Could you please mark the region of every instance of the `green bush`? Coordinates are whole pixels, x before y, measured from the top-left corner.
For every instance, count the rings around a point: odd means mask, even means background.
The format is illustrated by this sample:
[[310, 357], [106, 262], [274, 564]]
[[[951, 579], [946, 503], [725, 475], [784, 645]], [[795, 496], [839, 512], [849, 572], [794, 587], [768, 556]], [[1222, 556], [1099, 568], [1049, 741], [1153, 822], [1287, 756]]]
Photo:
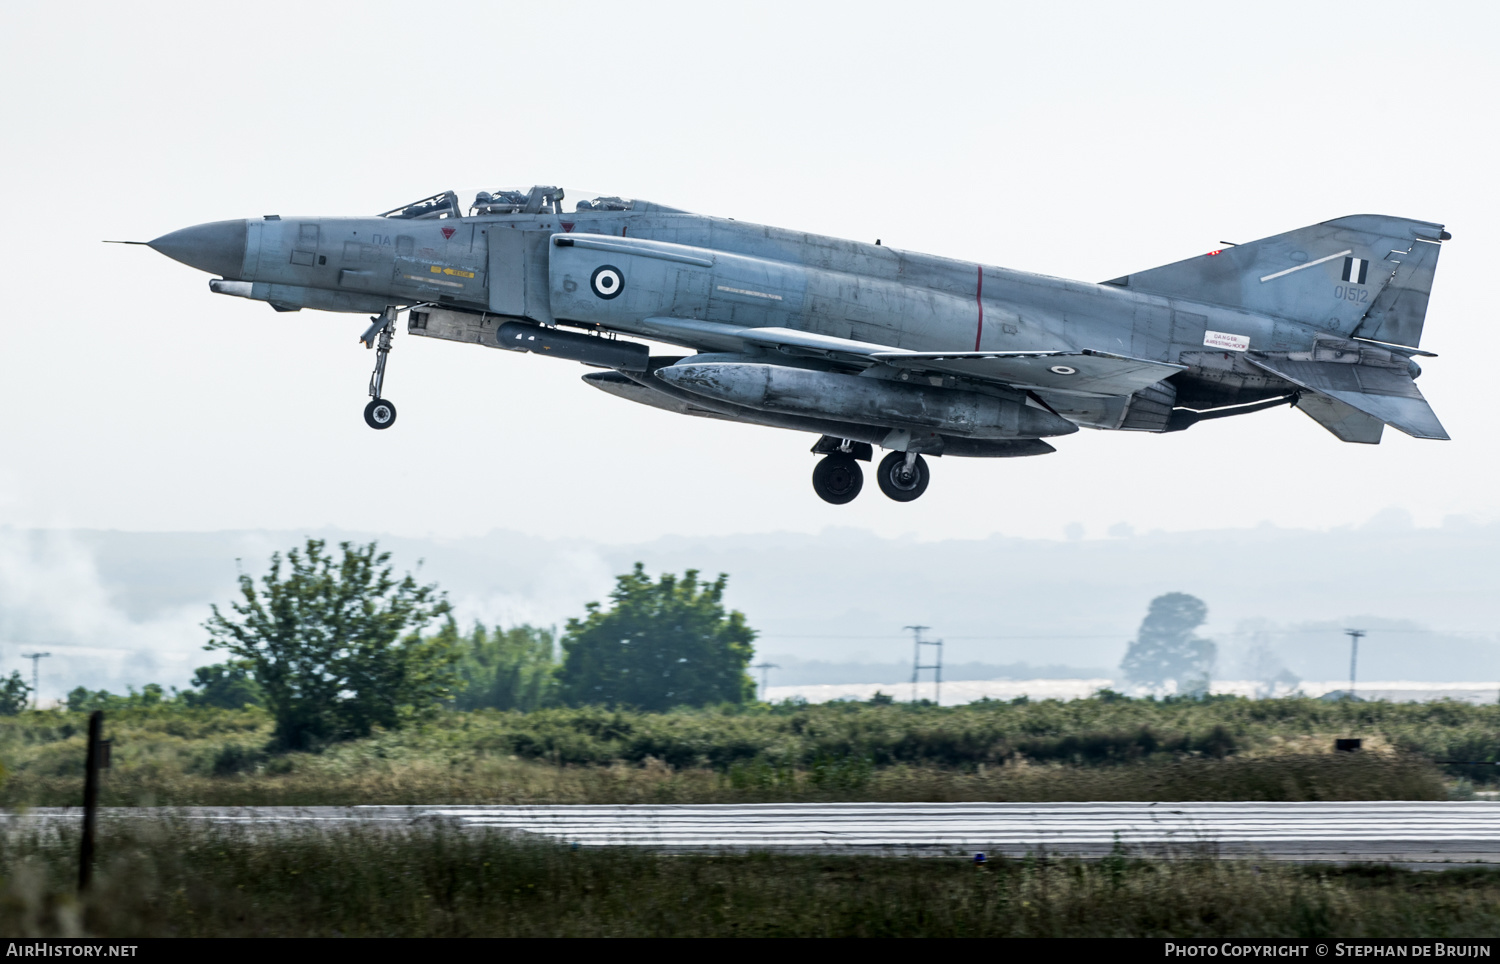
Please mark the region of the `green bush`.
[[0, 716], [15, 716], [30, 708], [32, 689], [24, 680], [18, 671], [14, 671], [7, 677], [0, 677]]
[[455, 667], [456, 679], [453, 707], [459, 710], [489, 709], [531, 711], [552, 703], [555, 698], [555, 676], [554, 641], [553, 632], [526, 625], [504, 629], [500, 627], [489, 629], [476, 623], [467, 635], [461, 633], [451, 615], [437, 635], [458, 657]]

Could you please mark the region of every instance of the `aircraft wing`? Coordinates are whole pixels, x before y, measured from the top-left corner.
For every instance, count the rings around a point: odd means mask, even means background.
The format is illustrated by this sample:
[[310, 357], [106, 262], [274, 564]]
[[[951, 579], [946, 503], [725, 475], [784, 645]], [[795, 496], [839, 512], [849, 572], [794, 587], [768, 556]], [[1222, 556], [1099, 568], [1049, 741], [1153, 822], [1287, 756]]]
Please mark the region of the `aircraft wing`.
[[651, 318], [643, 324], [643, 333], [669, 342], [732, 351], [760, 348], [866, 364], [885, 364], [900, 368], [938, 372], [997, 382], [1022, 390], [1035, 389], [1096, 396], [1128, 395], [1183, 370], [1185, 366], [1090, 350], [1053, 350], [994, 352], [909, 352], [890, 346], [778, 327], [742, 327], [724, 323], [676, 318]]
[[[1450, 438], [1404, 367], [1352, 363], [1345, 361], [1251, 356], [1247, 358], [1252, 364], [1303, 388], [1327, 397], [1414, 437], [1446, 440]], [[1313, 406], [1305, 410], [1341, 438], [1345, 436], [1331, 424], [1342, 423], [1343, 431], [1360, 436], [1345, 439], [1349, 441], [1370, 441], [1368, 428], [1356, 431], [1341, 409]]]
[[1185, 366], [1090, 350], [1074, 351], [927, 353], [892, 351], [878, 353], [869, 357], [897, 367], [930, 370], [1001, 382], [1022, 389], [1034, 389], [1095, 396], [1122, 396], [1131, 394], [1185, 369]]

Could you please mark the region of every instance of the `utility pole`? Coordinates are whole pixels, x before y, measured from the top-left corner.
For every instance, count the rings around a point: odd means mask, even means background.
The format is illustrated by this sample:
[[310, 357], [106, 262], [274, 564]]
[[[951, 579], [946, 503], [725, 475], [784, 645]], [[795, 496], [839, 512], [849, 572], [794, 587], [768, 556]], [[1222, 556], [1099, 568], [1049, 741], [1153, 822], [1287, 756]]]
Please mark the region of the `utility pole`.
[[[912, 679], [912, 702], [917, 700], [918, 683], [920, 671], [926, 669], [934, 670], [934, 702], [940, 703], [940, 695], [943, 640], [931, 641], [922, 639], [922, 633], [931, 627], [923, 626], [905, 626], [904, 629], [912, 632], [914, 637], [914, 659]], [[934, 664], [922, 665], [922, 646], [931, 646], [936, 648], [936, 660]]]
[[759, 697], [762, 701], [765, 700], [768, 681], [768, 670], [775, 668], [780, 668], [778, 664], [763, 661], [755, 664], [752, 668], [761, 670], [761, 684], [759, 692]]
[[39, 709], [39, 660], [51, 656], [50, 652], [39, 652], [30, 654], [22, 654], [22, 658], [29, 659], [33, 661], [33, 709]]
[[1350, 701], [1355, 698], [1357, 655], [1359, 639], [1366, 635], [1366, 631], [1357, 629], [1346, 629], [1345, 634], [1349, 636], [1351, 641], [1350, 679], [1348, 694]]

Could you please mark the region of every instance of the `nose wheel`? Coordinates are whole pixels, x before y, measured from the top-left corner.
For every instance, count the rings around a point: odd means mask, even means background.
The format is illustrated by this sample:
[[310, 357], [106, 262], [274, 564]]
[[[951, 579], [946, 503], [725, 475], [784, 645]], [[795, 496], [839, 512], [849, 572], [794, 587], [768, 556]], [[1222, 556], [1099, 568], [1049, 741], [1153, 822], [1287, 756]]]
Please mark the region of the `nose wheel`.
[[893, 451], [883, 458], [877, 469], [877, 482], [883, 493], [897, 502], [910, 502], [921, 496], [928, 486], [930, 476], [926, 461], [917, 453]]
[[397, 412], [394, 404], [387, 399], [376, 398], [369, 402], [364, 409], [364, 419], [367, 425], [373, 429], [381, 430], [389, 428], [395, 423]]
[[382, 315], [372, 318], [372, 324], [360, 338], [367, 348], [376, 348], [377, 356], [369, 387], [369, 394], [372, 400], [364, 407], [364, 420], [371, 429], [383, 430], [392, 426], [396, 421], [397, 411], [393, 403], [381, 396], [386, 365], [392, 346], [397, 311], [396, 307], [389, 307]]

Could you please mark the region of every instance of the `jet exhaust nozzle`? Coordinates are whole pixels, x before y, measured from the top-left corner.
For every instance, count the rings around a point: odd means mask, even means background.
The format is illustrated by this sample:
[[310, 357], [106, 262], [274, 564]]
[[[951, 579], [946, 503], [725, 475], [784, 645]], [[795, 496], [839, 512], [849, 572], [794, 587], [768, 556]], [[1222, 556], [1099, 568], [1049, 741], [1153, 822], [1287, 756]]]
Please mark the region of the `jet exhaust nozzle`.
[[915, 385], [845, 374], [753, 363], [694, 363], [688, 361], [656, 370], [655, 375], [681, 390], [758, 410], [834, 418], [863, 424], [907, 426], [938, 429], [947, 434], [980, 438], [1036, 438], [1069, 434], [1078, 431], [1078, 426], [1051, 412], [1028, 406], [1016, 401], [975, 392]]

